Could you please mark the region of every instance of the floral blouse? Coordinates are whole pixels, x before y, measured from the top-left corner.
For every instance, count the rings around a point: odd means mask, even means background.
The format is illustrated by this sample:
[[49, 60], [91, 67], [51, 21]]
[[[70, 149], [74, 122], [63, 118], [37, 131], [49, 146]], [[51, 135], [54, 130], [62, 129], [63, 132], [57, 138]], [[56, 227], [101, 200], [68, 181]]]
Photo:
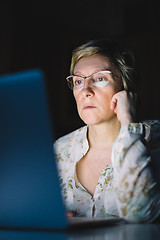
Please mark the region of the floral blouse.
[[97, 217], [118, 216], [124, 218], [132, 222], [151, 222], [159, 216], [160, 212], [160, 186], [159, 182], [160, 178], [160, 159], [160, 122], [151, 120], [141, 123], [130, 123], [122, 127], [118, 136], [114, 142], [112, 147], [111, 164], [106, 166], [101, 173], [93, 196], [88, 193], [78, 180], [76, 174], [76, 164], [87, 152], [89, 148], [87, 137], [87, 125], [59, 139], [55, 143], [55, 149], [61, 186], [67, 211], [73, 212], [75, 216]]

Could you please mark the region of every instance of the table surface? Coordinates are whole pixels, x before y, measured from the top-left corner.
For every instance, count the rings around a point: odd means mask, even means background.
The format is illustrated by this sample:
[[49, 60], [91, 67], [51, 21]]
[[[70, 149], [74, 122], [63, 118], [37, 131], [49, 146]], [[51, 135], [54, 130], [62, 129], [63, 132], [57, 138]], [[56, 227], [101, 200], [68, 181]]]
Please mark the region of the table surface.
[[66, 232], [44, 232], [24, 231], [2, 230], [0, 230], [0, 239], [11, 240], [64, 240], [115, 240], [159, 240], [160, 238], [160, 224], [129, 224], [121, 223], [119, 224], [115, 224], [105, 227], [101, 227], [86, 229], [88, 228], [82, 228], [78, 230]]

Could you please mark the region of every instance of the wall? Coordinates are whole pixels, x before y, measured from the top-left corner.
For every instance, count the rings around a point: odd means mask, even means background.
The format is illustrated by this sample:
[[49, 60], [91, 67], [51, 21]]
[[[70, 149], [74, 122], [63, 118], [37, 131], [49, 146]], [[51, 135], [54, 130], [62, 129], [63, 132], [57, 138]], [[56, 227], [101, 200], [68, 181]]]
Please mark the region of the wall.
[[142, 0], [128, 1], [123, 0], [115, 1], [99, 1], [98, 3], [91, 1], [60, 1], [56, 2], [46, 0], [46, 1], [29, 0], [27, 1], [17, 1], [6, 0], [0, 2], [0, 66], [0, 75], [4, 74], [28, 69], [39, 68], [43, 70], [46, 76], [51, 109], [52, 120], [55, 131], [55, 138], [63, 135], [75, 129], [83, 124], [77, 115], [75, 102], [73, 98], [72, 93], [66, 86], [65, 79], [69, 72], [70, 59], [73, 48], [90, 39], [104, 37], [113, 36], [121, 41], [129, 41], [134, 45], [138, 59], [141, 76], [141, 81], [139, 84], [141, 95], [141, 119], [160, 119], [160, 107], [159, 94], [160, 86], [159, 71], [160, 41], [159, 14], [154, 1], [151, 2]]

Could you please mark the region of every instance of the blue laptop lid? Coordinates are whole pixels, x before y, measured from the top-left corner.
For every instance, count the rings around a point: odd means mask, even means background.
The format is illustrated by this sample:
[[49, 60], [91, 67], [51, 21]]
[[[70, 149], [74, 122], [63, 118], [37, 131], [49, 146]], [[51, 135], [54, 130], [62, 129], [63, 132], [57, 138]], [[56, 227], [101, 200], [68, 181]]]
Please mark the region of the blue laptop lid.
[[47, 101], [44, 76], [42, 72], [38, 70], [32, 70], [24, 72], [0, 77], [0, 227], [33, 228], [44, 228], [48, 229], [57, 228], [63, 228], [67, 226], [67, 222], [64, 213], [64, 208], [59, 183], [53, 149], [53, 140]]

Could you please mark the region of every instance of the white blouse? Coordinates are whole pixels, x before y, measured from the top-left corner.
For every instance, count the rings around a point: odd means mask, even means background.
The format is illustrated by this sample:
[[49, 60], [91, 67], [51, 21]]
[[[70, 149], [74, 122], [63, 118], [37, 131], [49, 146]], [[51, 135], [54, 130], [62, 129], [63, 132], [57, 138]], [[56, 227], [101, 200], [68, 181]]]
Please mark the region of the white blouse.
[[122, 127], [118, 136], [114, 142], [112, 147], [111, 164], [106, 166], [101, 173], [95, 190], [94, 196], [91, 196], [78, 180], [76, 174], [76, 164], [87, 152], [89, 148], [87, 137], [87, 125], [59, 139], [55, 143], [55, 149], [61, 186], [67, 211], [73, 212], [74, 216], [99, 217], [106, 217], [112, 215], [122, 217], [132, 222], [151, 222], [159, 216], [160, 212], [160, 183], [159, 185], [160, 171], [156, 169], [160, 161], [160, 121], [147, 121], [142, 123], [130, 123], [127, 125]]

